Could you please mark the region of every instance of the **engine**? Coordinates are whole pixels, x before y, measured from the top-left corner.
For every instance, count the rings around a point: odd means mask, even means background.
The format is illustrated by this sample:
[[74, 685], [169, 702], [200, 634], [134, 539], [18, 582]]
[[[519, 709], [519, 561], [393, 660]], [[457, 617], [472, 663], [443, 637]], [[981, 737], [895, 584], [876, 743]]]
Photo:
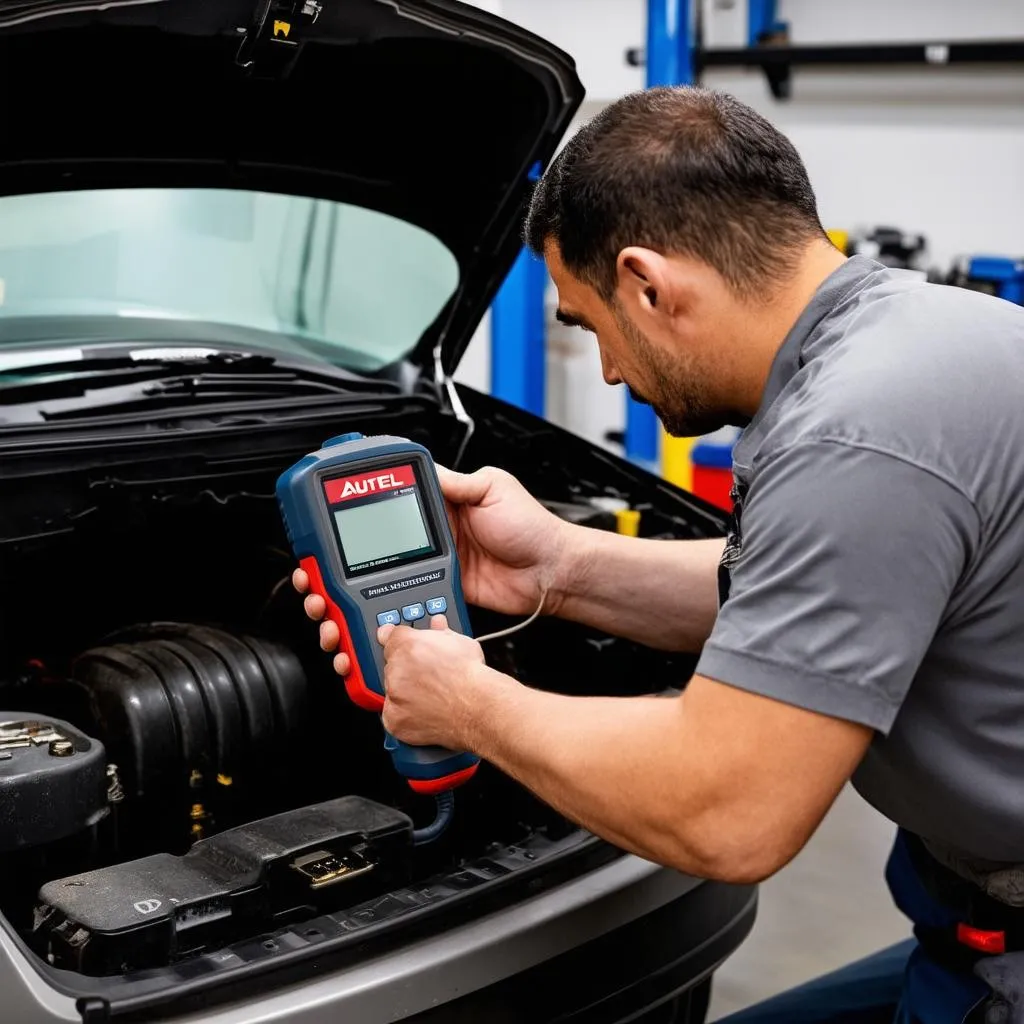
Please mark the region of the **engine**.
[[[271, 484], [296, 454], [274, 441], [266, 454], [254, 444], [223, 459], [207, 448], [190, 460], [126, 462], [103, 472], [90, 465], [7, 487], [0, 545], [0, 884], [0, 913], [45, 964], [94, 977], [153, 971], [195, 959], [208, 967], [225, 950], [261, 947], [283, 928], [317, 942], [325, 927], [351, 931], [380, 916], [418, 912], [419, 901], [532, 867], [540, 852], [579, 842], [577, 826], [486, 763], [457, 797], [459, 810], [441, 840], [417, 845], [414, 827], [434, 819], [433, 801], [415, 794], [393, 769], [377, 718], [350, 703], [287, 581], [293, 568]], [[542, 617], [524, 631], [486, 644], [486, 658], [496, 668], [541, 687], [579, 693], [660, 692], [687, 676], [691, 656], [669, 657], [570, 623]], [[628, 493], [637, 482], [622, 469], [615, 478], [600, 454], [563, 460], [540, 433], [525, 435], [502, 417], [479, 434], [489, 462], [495, 445], [508, 451], [505, 461], [563, 518], [614, 531], [621, 504], [643, 509], [645, 536], [699, 535], [681, 501], [678, 515], [654, 511], [655, 491]], [[473, 628], [480, 635], [513, 625], [514, 619], [474, 607]]]
[[[295, 749], [309, 722], [309, 683], [297, 656], [279, 642], [198, 625], [159, 623], [130, 628], [75, 657], [67, 678], [50, 678], [42, 666], [31, 666], [41, 676], [33, 690], [37, 702], [42, 696], [47, 712], [73, 722], [106, 759], [111, 805], [117, 808], [119, 853], [140, 852], [147, 848], [180, 850], [212, 833], [278, 805], [300, 759]], [[53, 761], [58, 768], [85, 760], [76, 753]]]
[[47, 962], [97, 976], [166, 964], [219, 944], [392, 887], [408, 877], [413, 822], [405, 813], [361, 796], [337, 797], [296, 807], [296, 785], [307, 802], [316, 790], [307, 783], [316, 761], [305, 754], [311, 727], [309, 682], [299, 658], [280, 641], [199, 625], [154, 622], [121, 631], [76, 657], [66, 678], [52, 678], [36, 663], [32, 691], [46, 705], [47, 713], [0, 712], [0, 856], [4, 876], [20, 881], [5, 894], [6, 909]]

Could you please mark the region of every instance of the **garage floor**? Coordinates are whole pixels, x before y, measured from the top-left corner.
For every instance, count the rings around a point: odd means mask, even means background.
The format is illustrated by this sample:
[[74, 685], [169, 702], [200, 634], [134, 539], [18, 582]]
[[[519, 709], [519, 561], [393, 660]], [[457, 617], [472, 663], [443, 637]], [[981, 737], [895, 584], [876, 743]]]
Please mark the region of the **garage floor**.
[[716, 974], [709, 1020], [714, 1020], [909, 936], [909, 924], [892, 905], [882, 875], [895, 829], [849, 789], [844, 792], [808, 846], [789, 866], [762, 886], [758, 919], [748, 940]]

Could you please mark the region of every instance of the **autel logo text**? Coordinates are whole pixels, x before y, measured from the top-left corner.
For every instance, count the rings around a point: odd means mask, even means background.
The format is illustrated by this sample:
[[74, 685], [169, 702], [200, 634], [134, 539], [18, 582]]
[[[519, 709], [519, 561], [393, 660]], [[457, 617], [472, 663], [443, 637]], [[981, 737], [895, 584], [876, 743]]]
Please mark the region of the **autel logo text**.
[[334, 504], [387, 491], [414, 486], [416, 482], [411, 464], [394, 467], [386, 471], [360, 474], [326, 481], [324, 485], [328, 502]]

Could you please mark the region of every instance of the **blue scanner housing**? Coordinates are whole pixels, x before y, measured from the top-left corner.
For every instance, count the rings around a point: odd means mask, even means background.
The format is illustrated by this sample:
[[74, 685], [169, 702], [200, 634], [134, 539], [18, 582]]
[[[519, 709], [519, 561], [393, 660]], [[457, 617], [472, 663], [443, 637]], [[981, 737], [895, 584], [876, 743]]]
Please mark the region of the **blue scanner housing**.
[[[290, 546], [310, 580], [310, 589], [325, 599], [328, 616], [339, 627], [340, 649], [350, 657], [351, 670], [345, 679], [346, 692], [357, 706], [380, 713], [384, 704], [383, 651], [375, 636], [381, 624], [395, 624], [400, 628], [428, 628], [431, 615], [444, 613], [451, 629], [472, 636], [463, 594], [458, 560], [433, 459], [427, 449], [402, 437], [348, 433], [326, 440], [320, 449], [298, 461], [277, 479], [276, 495]], [[471, 779], [480, 761], [475, 755], [434, 747], [410, 746], [385, 733], [385, 746], [396, 769], [416, 792], [436, 795]]]

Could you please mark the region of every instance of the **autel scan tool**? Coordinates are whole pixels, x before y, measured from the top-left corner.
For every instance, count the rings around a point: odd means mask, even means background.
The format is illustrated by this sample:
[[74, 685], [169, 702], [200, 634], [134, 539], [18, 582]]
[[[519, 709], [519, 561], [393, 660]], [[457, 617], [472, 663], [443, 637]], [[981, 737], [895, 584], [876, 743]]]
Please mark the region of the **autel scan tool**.
[[[472, 635], [462, 592], [459, 565], [434, 462], [425, 447], [398, 437], [347, 433], [326, 441], [320, 450], [305, 457], [278, 477], [276, 492], [289, 541], [300, 565], [309, 576], [311, 591], [325, 598], [328, 616], [340, 630], [340, 650], [349, 656], [352, 667], [344, 682], [349, 696], [361, 708], [380, 712], [384, 706], [383, 650], [375, 635], [382, 624], [427, 629], [432, 615], [444, 613], [452, 630]], [[417, 793], [441, 795], [472, 777], [480, 761], [475, 755], [434, 747], [412, 747], [386, 735], [385, 745], [397, 770]]]

